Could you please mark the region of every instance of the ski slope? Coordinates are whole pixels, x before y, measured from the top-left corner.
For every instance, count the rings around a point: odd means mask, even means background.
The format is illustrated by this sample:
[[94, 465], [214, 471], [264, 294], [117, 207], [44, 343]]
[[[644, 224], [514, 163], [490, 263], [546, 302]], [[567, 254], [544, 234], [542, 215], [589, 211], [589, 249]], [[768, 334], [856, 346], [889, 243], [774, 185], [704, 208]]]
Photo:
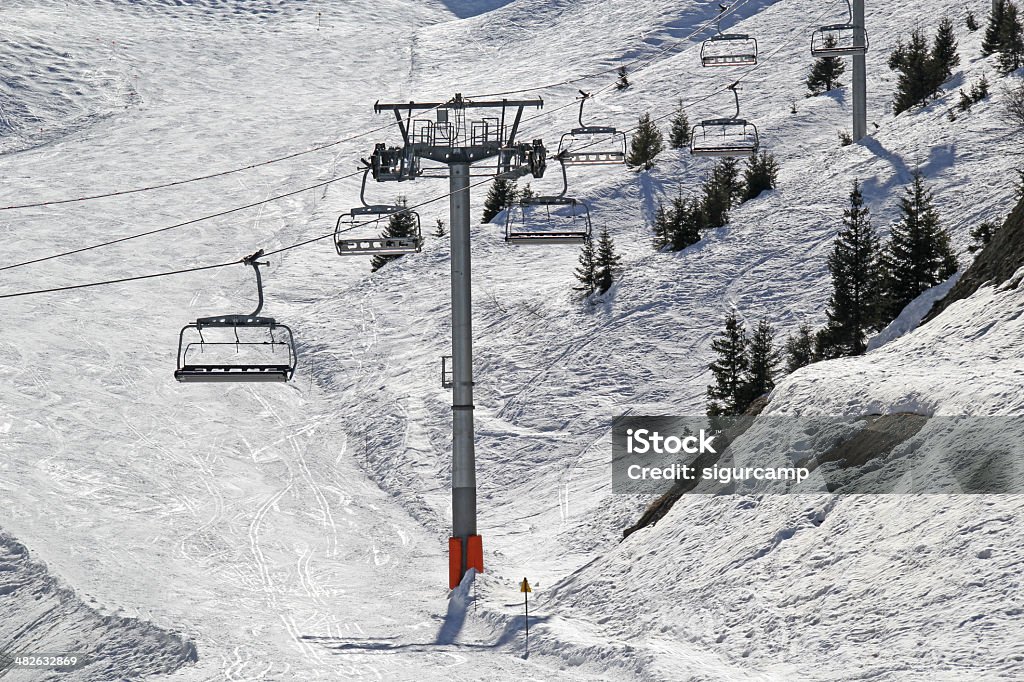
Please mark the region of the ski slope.
[[[850, 128], [848, 90], [803, 99], [810, 31], [844, 17], [841, 3], [749, 0], [737, 9], [737, 30], [757, 35], [763, 58], [757, 69], [699, 69], [699, 42], [684, 39], [713, 16], [717, 3], [688, 1], [322, 2], [15, 0], [0, 8], [5, 28], [0, 53], [13, 68], [0, 84], [0, 206], [115, 191], [234, 168], [338, 140], [389, 123], [371, 112], [373, 101], [438, 100], [600, 76], [526, 94], [544, 96], [545, 110], [528, 113], [520, 137], [553, 143], [575, 120], [576, 89], [601, 90], [586, 112], [588, 121], [630, 129], [643, 110], [665, 116], [681, 97], [692, 120], [732, 114], [727, 84], [742, 76], [741, 109], [782, 164], [777, 190], [734, 210], [731, 223], [680, 254], [653, 253], [649, 225], [658, 200], [695, 189], [711, 163], [668, 149], [650, 174], [611, 168], [570, 170], [570, 193], [589, 202], [596, 226], [609, 228], [624, 259], [623, 279], [594, 307], [583, 307], [572, 295], [576, 248], [510, 248], [499, 225], [479, 225], [473, 240], [478, 500], [487, 571], [475, 579], [475, 601], [446, 600], [446, 542], [449, 524], [450, 394], [438, 385], [439, 356], [449, 353], [448, 247], [440, 238], [371, 276], [367, 259], [338, 259], [329, 240], [274, 257], [265, 274], [267, 313], [292, 326], [299, 342], [300, 368], [290, 386], [178, 386], [171, 377], [178, 329], [198, 316], [248, 310], [254, 295], [251, 274], [241, 267], [6, 301], [0, 388], [0, 525], [92, 609], [145, 623], [195, 646], [198, 655], [162, 680], [450, 679], [956, 679], [1021, 675], [1020, 504], [1015, 498], [686, 499], [654, 528], [618, 540], [649, 500], [611, 495], [609, 427], [615, 413], [701, 414], [713, 339], [729, 309], [791, 332], [803, 321], [821, 324], [829, 287], [825, 262], [851, 183], [860, 178], [876, 226], [884, 233], [915, 166], [923, 170], [965, 265], [970, 228], [1012, 208], [1016, 140], [999, 121], [1000, 90], [990, 61], [978, 58], [981, 35], [964, 31], [961, 2], [868, 6], [869, 140], [840, 148], [836, 131]], [[921, 410], [928, 414], [1017, 414], [1020, 406], [1019, 293], [985, 289], [926, 326], [861, 358], [812, 365], [776, 388], [770, 411], [803, 415]], [[302, 157], [189, 185], [94, 201], [0, 212], [5, 265], [203, 216], [351, 173], [376, 141], [399, 142], [394, 127]], [[329, 233], [337, 216], [357, 203], [358, 176], [262, 206], [101, 250], [0, 272], [0, 294], [222, 262]], [[957, 23], [962, 65], [943, 98], [922, 111], [892, 117], [887, 52], [923, 15], [945, 10]], [[405, 194], [414, 205], [445, 194], [444, 180], [369, 187], [371, 202]], [[994, 82], [992, 97], [950, 122], [945, 112], [983, 72]], [[530, 659], [523, 660], [518, 582], [525, 574], [534, 585]], [[616, 93], [612, 70], [633, 59], [632, 88]], [[448, 211], [443, 199], [420, 208], [426, 231]], [[531, 182], [535, 190], [557, 187], [554, 176]], [[5, 618], [22, 606], [0, 601]], [[143, 634], [119, 635], [128, 648]]]

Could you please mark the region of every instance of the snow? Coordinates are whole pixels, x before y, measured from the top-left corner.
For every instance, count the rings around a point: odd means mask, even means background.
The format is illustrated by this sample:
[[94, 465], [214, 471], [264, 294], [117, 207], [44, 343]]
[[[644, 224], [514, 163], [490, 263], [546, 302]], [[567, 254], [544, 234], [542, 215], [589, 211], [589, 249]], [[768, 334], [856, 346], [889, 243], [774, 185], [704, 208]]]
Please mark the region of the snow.
[[[289, 386], [180, 386], [171, 377], [178, 329], [199, 316], [251, 309], [251, 272], [235, 268], [6, 302], [0, 366], [0, 525], [90, 608], [194, 641], [199, 658], [165, 679], [953, 679], [1021, 676], [1020, 501], [1015, 496], [685, 498], [657, 525], [618, 541], [650, 500], [610, 494], [610, 425], [615, 414], [700, 414], [713, 338], [732, 308], [751, 324], [766, 318], [784, 335], [806, 321], [820, 325], [829, 290], [825, 260], [853, 179], [859, 178], [875, 224], [884, 234], [915, 166], [922, 170], [963, 262], [971, 226], [1003, 216], [1012, 205], [1016, 138], [999, 120], [1001, 93], [991, 62], [978, 57], [981, 34], [963, 31], [964, 5], [950, 1], [869, 6], [869, 133], [863, 144], [839, 147], [836, 131], [850, 128], [848, 91], [803, 99], [810, 29], [842, 18], [842, 3], [747, 0], [733, 29], [757, 35], [765, 59], [743, 78], [742, 109], [782, 164], [778, 189], [732, 212], [731, 223], [680, 254], [654, 253], [649, 226], [657, 201], [694, 188], [712, 163], [669, 149], [649, 174], [610, 168], [570, 171], [571, 192], [589, 203], [597, 227], [608, 226], [624, 258], [624, 276], [612, 293], [590, 308], [572, 298], [576, 248], [516, 249], [503, 243], [500, 225], [476, 225], [473, 244], [479, 501], [486, 571], [474, 579], [475, 598], [446, 599], [451, 395], [439, 385], [439, 357], [451, 353], [447, 246], [440, 238], [371, 276], [367, 259], [339, 260], [329, 242], [275, 256], [266, 270], [267, 313], [292, 326], [299, 344], [300, 370]], [[455, 2], [13, 1], [0, 8], [6, 31], [0, 49], [15, 76], [0, 78], [0, 205], [122, 189], [239, 166], [321, 144], [388, 123], [372, 114], [373, 101], [440, 98], [558, 82], [637, 58], [654, 60], [632, 71], [630, 90], [601, 92], [587, 108], [588, 120], [630, 128], [645, 109], [662, 116], [683, 97], [692, 120], [731, 114], [730, 96], [716, 93], [743, 71], [698, 68], [699, 44], [663, 51], [713, 15], [716, 3], [685, 0]], [[1022, 406], [1021, 293], [989, 287], [867, 354], [807, 367], [778, 385], [767, 414], [1019, 414]], [[223, 210], [350, 172], [376, 141], [398, 142], [393, 128], [306, 157], [173, 189], [91, 202], [0, 213], [6, 252], [0, 266]], [[358, 177], [244, 213], [3, 274], [2, 293], [220, 262], [328, 233], [358, 197]], [[964, 64], [943, 98], [920, 111], [891, 116], [887, 52], [926, 12], [954, 17]], [[609, 86], [612, 75], [541, 90], [546, 109], [526, 115], [521, 138], [553, 141], [575, 122], [575, 89]], [[946, 116], [959, 88], [986, 73], [994, 94], [952, 122]], [[369, 187], [382, 202], [402, 191], [415, 204], [448, 191], [443, 181]], [[523, 660], [518, 585], [525, 574], [531, 580], [531, 657]], [[447, 213], [443, 200], [421, 210], [425, 228]], [[558, 184], [551, 177], [531, 183], [538, 192]]]

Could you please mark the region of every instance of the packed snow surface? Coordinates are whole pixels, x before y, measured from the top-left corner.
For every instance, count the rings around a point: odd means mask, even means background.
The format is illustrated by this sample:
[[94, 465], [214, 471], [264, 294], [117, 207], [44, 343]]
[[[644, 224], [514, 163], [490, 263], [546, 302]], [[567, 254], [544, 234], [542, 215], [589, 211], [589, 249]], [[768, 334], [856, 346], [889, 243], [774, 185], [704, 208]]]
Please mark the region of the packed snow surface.
[[[496, 224], [474, 227], [474, 328], [479, 502], [486, 571], [447, 600], [451, 395], [440, 386], [440, 356], [450, 353], [448, 245], [429, 237], [424, 250], [370, 275], [367, 259], [338, 259], [329, 239], [273, 257], [265, 273], [268, 314], [293, 327], [299, 344], [300, 369], [291, 385], [178, 385], [171, 376], [179, 328], [201, 316], [252, 309], [252, 271], [239, 267], [4, 301], [0, 395], [0, 525], [84, 605], [194, 645], [198, 657], [161, 680], [464, 679], [955, 679], [1023, 676], [1020, 501], [1014, 497], [684, 498], [658, 525], [618, 541], [649, 500], [611, 495], [609, 424], [615, 414], [701, 414], [714, 334], [732, 308], [752, 324], [766, 318], [784, 335], [805, 321], [820, 325], [828, 295], [827, 255], [853, 180], [860, 179], [875, 225], [885, 234], [914, 168], [922, 170], [965, 265], [970, 227], [1003, 217], [1012, 206], [1016, 137], [998, 117], [1003, 89], [950, 121], [957, 90], [996, 72], [980, 55], [981, 32], [967, 33], [961, 1], [869, 5], [869, 133], [862, 144], [840, 147], [836, 131], [849, 129], [849, 90], [803, 99], [810, 31], [846, 16], [841, 2], [745, 0], [728, 28], [757, 35], [763, 58], [755, 69], [701, 69], [692, 32], [715, 16], [717, 2], [688, 0], [318, 1], [9, 0], [1, 6], [0, 206], [117, 191], [228, 169], [348, 138], [391, 122], [372, 113], [373, 101], [436, 101], [601, 76], [522, 94], [545, 97], [544, 110], [527, 112], [520, 137], [553, 143], [575, 120], [576, 89], [601, 90], [586, 112], [589, 122], [631, 129], [642, 111], [665, 116], [682, 98], [692, 121], [733, 114], [728, 84], [742, 76], [741, 107], [782, 165], [777, 189], [733, 211], [731, 223], [680, 254], [653, 253], [649, 224], [657, 202], [694, 189], [712, 163], [667, 149], [649, 174], [610, 167], [570, 171], [571, 194], [589, 202], [596, 227], [607, 227], [624, 257], [624, 276], [604, 298], [586, 307], [572, 293], [576, 248], [511, 248]], [[914, 332], [910, 323], [868, 356], [810, 366], [777, 386], [769, 410], [778, 414], [1020, 414], [1022, 380], [1022, 291], [989, 287]], [[105, 199], [0, 212], [5, 265], [190, 220], [347, 175], [378, 141], [399, 142], [391, 126], [315, 153], [198, 183]], [[358, 203], [358, 175], [274, 202], [123, 244], [1, 272], [0, 294], [230, 261], [329, 233], [337, 216]], [[894, 118], [886, 57], [902, 32], [945, 10], [956, 21], [962, 64], [938, 102]], [[413, 205], [444, 195], [447, 182], [369, 186], [371, 202], [406, 194]], [[530, 657], [523, 659], [522, 576], [532, 582]], [[447, 210], [443, 198], [419, 209], [427, 232]], [[614, 68], [633, 59], [630, 89], [614, 91]], [[552, 176], [531, 182], [536, 191], [558, 190]], [[24, 606], [0, 600], [2, 622]], [[476, 216], [486, 186], [473, 189]]]

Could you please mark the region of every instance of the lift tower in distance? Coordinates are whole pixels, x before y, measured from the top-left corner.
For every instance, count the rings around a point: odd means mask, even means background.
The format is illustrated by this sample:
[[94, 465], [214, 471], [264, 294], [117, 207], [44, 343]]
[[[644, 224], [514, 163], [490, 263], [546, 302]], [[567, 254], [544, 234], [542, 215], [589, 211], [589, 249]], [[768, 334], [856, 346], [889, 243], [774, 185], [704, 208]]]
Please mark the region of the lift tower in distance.
[[853, 63], [852, 87], [853, 103], [853, 141], [859, 141], [867, 135], [866, 76], [866, 62], [865, 55], [869, 48], [868, 36], [865, 26], [865, 0], [846, 0], [848, 11], [848, 22], [823, 26], [812, 33], [811, 54], [816, 57], [834, 57], [851, 56]]
[[[516, 140], [524, 108], [542, 108], [543, 99], [472, 101], [457, 93], [451, 101], [438, 103], [375, 103], [375, 113], [390, 111], [395, 115], [403, 140], [400, 148], [377, 144], [368, 164], [376, 181], [401, 181], [424, 177], [445, 177], [444, 173], [424, 176], [420, 161], [427, 160], [445, 165], [450, 182], [450, 233], [451, 255], [453, 434], [452, 491], [453, 532], [449, 542], [449, 588], [457, 587], [468, 568], [483, 571], [482, 540], [477, 528], [473, 401], [470, 228], [470, 171], [473, 164], [490, 159], [497, 159], [494, 175], [512, 179], [530, 174], [538, 178], [544, 174], [546, 153], [541, 139], [521, 145]], [[470, 120], [470, 113], [479, 111], [483, 116]], [[429, 115], [421, 119], [413, 118], [416, 113]]]

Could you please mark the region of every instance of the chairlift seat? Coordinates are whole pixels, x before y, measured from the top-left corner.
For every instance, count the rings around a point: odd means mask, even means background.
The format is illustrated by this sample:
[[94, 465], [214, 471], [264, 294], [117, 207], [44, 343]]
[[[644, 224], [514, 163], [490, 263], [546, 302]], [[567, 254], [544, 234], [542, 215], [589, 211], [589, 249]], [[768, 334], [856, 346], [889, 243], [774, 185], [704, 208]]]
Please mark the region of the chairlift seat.
[[[583, 244], [591, 238], [592, 230], [588, 206], [571, 197], [559, 196], [534, 196], [519, 201], [519, 209], [522, 214], [522, 220], [517, 223], [513, 216], [513, 209], [509, 209], [506, 221], [505, 242], [515, 244]], [[549, 214], [543, 223], [528, 224], [526, 218], [526, 207], [571, 207], [572, 216], [565, 216], [571, 223], [567, 226], [564, 221], [555, 226]]]
[[404, 237], [400, 238], [337, 239], [336, 246], [339, 255], [401, 255], [419, 253], [422, 247], [422, 237]]
[[[354, 208], [346, 215], [339, 216], [335, 232], [335, 245], [338, 256], [387, 255], [402, 255], [418, 253], [422, 250], [423, 239], [421, 231], [421, 223], [419, 214], [401, 205], [374, 205]], [[350, 238], [343, 236], [355, 227], [364, 227], [379, 232], [377, 227], [383, 218], [396, 215], [405, 211], [414, 218], [415, 226], [413, 235], [403, 237], [385, 237], [377, 235], [370, 237], [356, 237]], [[367, 225], [360, 225], [359, 217], [367, 217], [371, 218]], [[351, 223], [347, 226], [342, 226], [346, 216]]]
[[708, 67], [715, 66], [741, 66], [756, 65], [758, 56], [757, 40], [746, 34], [720, 34], [714, 36], [702, 44], [701, 55], [702, 66]]
[[745, 119], [733, 118], [704, 120], [692, 129], [690, 151], [693, 156], [726, 157], [747, 156], [756, 151], [759, 145], [759, 139], [756, 126]]
[[811, 44], [811, 54], [815, 57], [840, 56], [860, 55], [868, 52], [869, 44], [867, 32], [863, 31], [864, 39], [864, 45], [857, 45], [855, 40], [857, 27], [850, 23], [823, 26], [813, 32]]
[[291, 377], [295, 367], [287, 365], [255, 365], [207, 364], [198, 365], [188, 364], [181, 367], [174, 372], [175, 379], [180, 382], [287, 382]]
[[[563, 134], [559, 143], [558, 157], [563, 160], [566, 165], [617, 165], [625, 162], [627, 142], [625, 132], [618, 130], [614, 127], [604, 126], [588, 126], [573, 129], [568, 133]], [[592, 140], [584, 143], [579, 151], [573, 151], [573, 145], [582, 137], [596, 137], [609, 135], [612, 139], [605, 144], [599, 146]]]
[[[180, 382], [285, 382], [291, 380], [296, 367], [296, 354], [291, 329], [285, 325], [279, 324], [272, 318], [240, 315], [229, 315], [216, 317], [200, 318], [194, 323], [184, 327], [179, 334], [178, 363], [173, 377]], [[207, 362], [196, 362], [189, 358], [190, 351], [198, 347], [201, 351], [206, 347], [233, 347], [237, 350], [268, 347], [285, 349], [288, 362], [254, 362], [250, 359], [230, 362], [222, 360]], [[208, 341], [203, 338], [202, 330], [212, 328], [239, 328], [266, 329], [270, 335], [270, 341], [241, 341], [236, 337], [234, 341]], [[194, 330], [198, 335], [198, 341], [184, 341], [189, 330]], [[280, 339], [274, 336], [275, 331], [281, 334]]]

